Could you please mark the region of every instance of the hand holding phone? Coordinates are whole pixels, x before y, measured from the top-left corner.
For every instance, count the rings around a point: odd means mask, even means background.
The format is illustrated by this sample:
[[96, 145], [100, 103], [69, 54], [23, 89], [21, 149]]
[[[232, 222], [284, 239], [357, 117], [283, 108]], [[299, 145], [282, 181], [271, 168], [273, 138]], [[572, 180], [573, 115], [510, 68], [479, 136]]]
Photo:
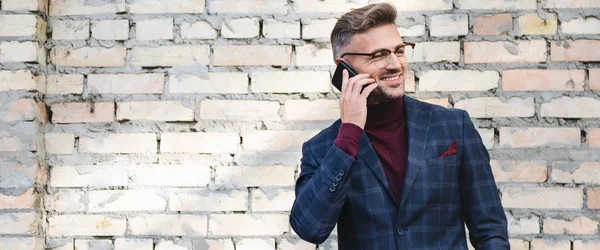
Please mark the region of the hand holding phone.
[[341, 92], [340, 105], [341, 118], [343, 123], [352, 123], [364, 129], [367, 116], [367, 98], [372, 91], [378, 86], [375, 79], [371, 78], [369, 74], [358, 74], [348, 65], [342, 61], [338, 65], [333, 77], [332, 82]]

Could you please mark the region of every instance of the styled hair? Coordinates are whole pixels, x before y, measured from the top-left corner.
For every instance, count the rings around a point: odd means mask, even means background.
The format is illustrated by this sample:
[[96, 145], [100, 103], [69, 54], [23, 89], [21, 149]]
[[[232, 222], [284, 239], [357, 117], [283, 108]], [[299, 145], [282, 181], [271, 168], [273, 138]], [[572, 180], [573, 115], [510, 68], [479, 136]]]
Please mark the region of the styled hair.
[[341, 16], [341, 17], [336, 23], [331, 33], [330, 39], [332, 46], [334, 59], [339, 56], [339, 52], [342, 47], [348, 45], [355, 34], [361, 33], [373, 27], [374, 27], [386, 24], [394, 24], [397, 16], [396, 8], [392, 4], [386, 3], [381, 3], [377, 4], [371, 4], [351, 11]]

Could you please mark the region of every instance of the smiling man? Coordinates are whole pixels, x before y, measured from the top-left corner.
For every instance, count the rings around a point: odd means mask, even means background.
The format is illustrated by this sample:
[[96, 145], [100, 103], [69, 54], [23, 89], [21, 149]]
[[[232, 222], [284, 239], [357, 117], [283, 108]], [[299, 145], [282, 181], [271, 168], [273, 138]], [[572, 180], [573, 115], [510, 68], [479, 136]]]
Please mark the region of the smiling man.
[[507, 222], [489, 162], [489, 155], [467, 112], [459, 109], [449, 109], [419, 101], [403, 94], [408, 67], [405, 53], [408, 46], [419, 46], [412, 43], [404, 42], [395, 25], [396, 11], [392, 4], [383, 3], [369, 5], [345, 14], [338, 20], [331, 34], [331, 41], [336, 64], [344, 60], [359, 75], [349, 78], [348, 72], [344, 70], [340, 101], [340, 119], [303, 144], [300, 175], [296, 183], [296, 197], [291, 212], [290, 223], [295, 232], [304, 240], [317, 244], [324, 242], [337, 224], [339, 249], [385, 250], [390, 249], [467, 249], [466, 226], [469, 230], [471, 243], [477, 249], [509, 249]]

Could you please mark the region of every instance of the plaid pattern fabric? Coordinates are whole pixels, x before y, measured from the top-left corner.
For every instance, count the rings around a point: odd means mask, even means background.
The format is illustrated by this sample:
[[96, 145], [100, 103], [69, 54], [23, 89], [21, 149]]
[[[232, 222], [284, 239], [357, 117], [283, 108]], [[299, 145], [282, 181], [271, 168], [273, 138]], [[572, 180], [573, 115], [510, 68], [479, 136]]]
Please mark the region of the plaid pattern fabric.
[[[396, 202], [377, 155], [364, 132], [361, 138], [356, 161], [333, 144], [341, 123], [340, 119], [302, 145], [301, 174], [296, 183], [295, 192], [296, 196], [290, 216], [290, 223], [295, 232], [304, 240], [318, 245], [327, 239], [337, 223], [339, 249], [383, 250], [388, 249], [445, 249], [467, 249], [465, 223], [469, 230], [471, 243], [477, 249], [510, 249], [508, 241], [507, 222], [490, 165], [488, 152], [466, 111], [455, 109], [448, 109], [422, 102], [405, 95], [404, 99], [407, 118], [407, 129], [409, 141], [408, 165], [401, 200]], [[456, 140], [456, 154], [440, 157], [454, 140]]]

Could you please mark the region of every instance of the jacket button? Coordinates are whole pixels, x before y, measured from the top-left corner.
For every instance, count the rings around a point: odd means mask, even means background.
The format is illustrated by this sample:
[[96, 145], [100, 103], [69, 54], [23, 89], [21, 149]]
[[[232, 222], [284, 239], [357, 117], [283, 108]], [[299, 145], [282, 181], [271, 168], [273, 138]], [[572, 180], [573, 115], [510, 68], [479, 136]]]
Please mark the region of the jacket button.
[[346, 172], [342, 169], [339, 169], [338, 174], [339, 176], [343, 176], [345, 173]]
[[405, 232], [403, 228], [399, 227], [397, 230], [397, 234], [401, 236], [405, 234]]
[[336, 187], [332, 185], [332, 186], [329, 187], [329, 191], [332, 192], [334, 192], [336, 189]]

